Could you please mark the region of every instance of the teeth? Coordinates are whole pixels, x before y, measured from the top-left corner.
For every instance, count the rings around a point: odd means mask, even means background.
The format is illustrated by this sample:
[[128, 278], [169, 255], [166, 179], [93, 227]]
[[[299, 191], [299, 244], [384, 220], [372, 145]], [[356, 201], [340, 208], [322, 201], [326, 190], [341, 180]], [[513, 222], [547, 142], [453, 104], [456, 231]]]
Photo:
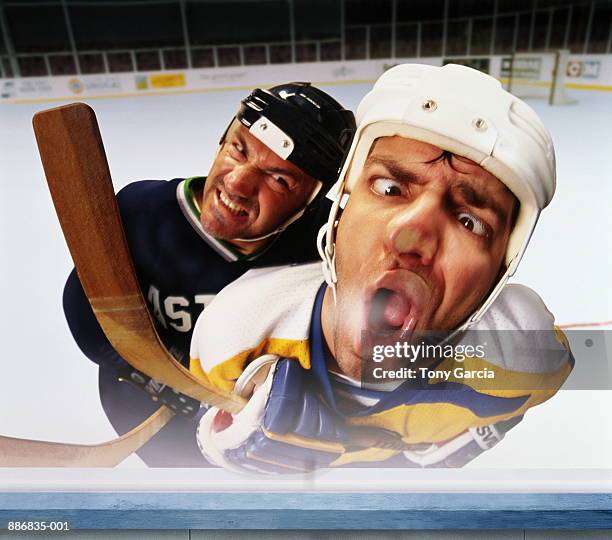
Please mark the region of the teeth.
[[247, 213], [243, 208], [232, 201], [220, 190], [218, 192], [220, 201], [234, 214], [237, 215], [246, 215]]

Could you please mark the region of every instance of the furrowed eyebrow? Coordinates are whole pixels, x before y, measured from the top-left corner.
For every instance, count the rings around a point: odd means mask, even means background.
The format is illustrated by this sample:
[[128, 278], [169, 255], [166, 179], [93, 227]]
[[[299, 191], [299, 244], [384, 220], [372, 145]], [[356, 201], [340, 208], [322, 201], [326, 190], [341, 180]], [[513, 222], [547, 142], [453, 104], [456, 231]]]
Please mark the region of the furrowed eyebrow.
[[[265, 168], [265, 172], [269, 174], [280, 174], [288, 177], [297, 183], [300, 179], [296, 174], [286, 168], [278, 167]], [[245, 138], [243, 138], [240, 134], [236, 133], [235, 137], [239, 143], [243, 146], [243, 151], [247, 159], [253, 152]]]
[[505, 224], [508, 218], [508, 211], [500, 205], [488, 194], [476, 191], [473, 186], [461, 181], [454, 183], [454, 189], [458, 191], [468, 204], [477, 208], [484, 209], [488, 209], [495, 213], [501, 224]]
[[295, 174], [289, 170], [285, 168], [279, 167], [270, 167], [265, 169], [269, 172], [283, 174], [288, 176], [295, 177]]
[[[490, 209], [496, 216], [501, 224], [505, 224], [508, 218], [508, 211], [490, 196], [487, 191], [483, 188], [483, 192], [476, 190], [472, 185], [460, 180], [453, 183], [453, 189], [457, 190], [469, 205], [482, 209]], [[395, 179], [407, 183], [422, 184], [424, 181], [412, 172], [402, 167], [395, 159], [372, 155], [367, 158], [363, 168], [373, 165], [380, 165], [386, 168], [391, 176]]]
[[392, 177], [397, 180], [404, 182], [409, 182], [418, 184], [422, 183], [414, 173], [404, 168], [396, 161], [392, 159], [376, 156], [368, 157], [364, 166], [365, 167], [373, 165], [380, 165], [386, 168]]

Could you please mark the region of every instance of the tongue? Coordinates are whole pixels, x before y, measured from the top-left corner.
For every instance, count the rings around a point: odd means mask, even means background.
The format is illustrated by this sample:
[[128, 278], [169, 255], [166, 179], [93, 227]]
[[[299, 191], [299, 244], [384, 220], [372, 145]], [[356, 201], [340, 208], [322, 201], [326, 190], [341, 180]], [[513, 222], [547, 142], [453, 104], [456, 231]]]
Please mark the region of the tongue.
[[400, 295], [396, 293], [392, 293], [389, 297], [383, 312], [383, 321], [390, 326], [397, 327], [401, 327], [409, 313], [410, 309], [409, 303]]

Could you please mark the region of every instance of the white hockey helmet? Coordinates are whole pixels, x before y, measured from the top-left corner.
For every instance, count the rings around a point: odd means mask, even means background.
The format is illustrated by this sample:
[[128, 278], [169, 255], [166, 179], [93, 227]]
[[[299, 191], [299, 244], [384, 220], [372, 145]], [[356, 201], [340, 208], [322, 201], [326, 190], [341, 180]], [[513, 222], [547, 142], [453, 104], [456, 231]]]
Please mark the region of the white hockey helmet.
[[320, 232], [319, 245], [326, 281], [335, 293], [336, 276], [335, 261], [335, 231], [339, 209], [344, 207], [350, 193], [361, 173], [370, 148], [377, 138], [396, 135], [428, 143], [477, 163], [504, 183], [520, 202], [520, 209], [508, 242], [505, 257], [506, 271], [491, 293], [461, 328], [465, 328], [479, 320], [516, 270], [537, 222], [540, 212], [551, 200], [556, 186], [555, 157], [551, 136], [531, 107], [502, 88], [498, 80], [472, 68], [451, 64], [440, 67], [417, 64], [406, 64], [393, 67], [382, 75], [357, 108], [357, 131], [335, 190], [335, 199], [326, 228]]

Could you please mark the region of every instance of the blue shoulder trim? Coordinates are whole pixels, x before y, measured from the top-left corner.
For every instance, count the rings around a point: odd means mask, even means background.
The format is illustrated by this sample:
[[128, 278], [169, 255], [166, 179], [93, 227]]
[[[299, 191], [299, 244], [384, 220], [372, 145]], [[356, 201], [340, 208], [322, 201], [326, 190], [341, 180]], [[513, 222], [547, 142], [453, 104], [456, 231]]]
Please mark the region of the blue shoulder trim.
[[322, 307], [324, 295], [327, 286], [324, 282], [319, 289], [316, 295], [311, 318], [309, 334], [309, 339], [311, 358], [311, 370], [315, 378], [320, 385], [325, 399], [328, 405], [338, 412], [338, 410], [327, 368], [327, 356], [330, 354], [324, 339], [321, 322]]
[[509, 413], [518, 409], [528, 400], [529, 395], [511, 398], [499, 397], [482, 394], [468, 386], [460, 383], [445, 383], [443, 388], [425, 388], [415, 389], [412, 382], [408, 381], [387, 395], [375, 405], [359, 413], [358, 416], [365, 416], [393, 408], [402, 405], [412, 405], [422, 403], [447, 403], [462, 407], [469, 410], [478, 417], [486, 417]]

